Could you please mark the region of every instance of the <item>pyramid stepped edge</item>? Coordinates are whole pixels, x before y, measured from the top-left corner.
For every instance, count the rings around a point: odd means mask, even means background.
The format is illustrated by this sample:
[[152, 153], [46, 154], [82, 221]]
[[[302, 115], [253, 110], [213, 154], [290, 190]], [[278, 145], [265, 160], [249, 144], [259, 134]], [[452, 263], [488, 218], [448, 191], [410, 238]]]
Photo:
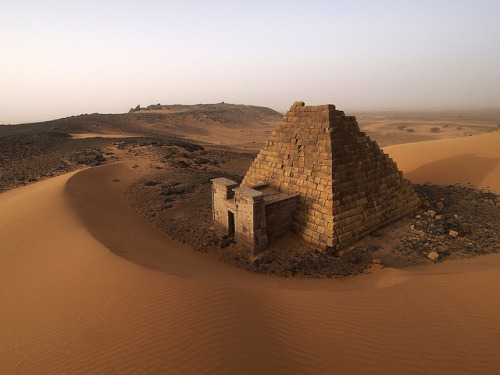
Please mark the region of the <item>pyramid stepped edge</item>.
[[303, 102], [295, 102], [251, 165], [243, 181], [242, 186], [252, 186], [266, 184], [284, 194], [300, 194], [293, 217], [291, 229], [311, 245], [323, 249], [329, 247], [339, 249], [349, 246], [364, 236], [402, 217], [412, 214], [418, 208], [419, 200], [408, 181], [404, 179], [395, 162], [379, 148], [376, 142], [361, 131], [354, 116], [347, 116], [332, 105], [305, 106]]

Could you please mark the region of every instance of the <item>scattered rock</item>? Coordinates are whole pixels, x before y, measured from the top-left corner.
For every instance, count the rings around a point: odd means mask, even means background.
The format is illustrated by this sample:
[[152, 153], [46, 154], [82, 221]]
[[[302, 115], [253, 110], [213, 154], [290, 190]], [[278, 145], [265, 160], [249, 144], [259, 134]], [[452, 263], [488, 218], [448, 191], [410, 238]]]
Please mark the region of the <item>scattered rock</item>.
[[186, 168], [190, 167], [190, 163], [189, 165], [187, 162], [180, 160], [172, 160], [171, 162], [170, 160], [170, 165], [176, 168]]
[[[224, 248], [230, 245], [232, 241], [231, 240], [228, 236], [224, 236], [220, 242], [219, 244], [220, 248]], [[224, 238], [225, 237], [227, 238]]]
[[173, 187], [169, 185], [162, 185], [160, 190], [160, 194], [163, 195], [180, 195], [185, 193], [186, 191], [186, 189], [181, 187]]
[[179, 182], [174, 181], [172, 182], [167, 183], [163, 186], [170, 187], [176, 186], [180, 184]]
[[72, 154], [69, 158], [70, 161], [77, 164], [83, 164], [91, 166], [98, 166], [102, 162], [106, 160], [99, 151], [95, 150], [85, 150]]
[[431, 252], [426, 256], [433, 261], [437, 261], [435, 260], [439, 259], [439, 254], [437, 252], [433, 251]]
[[193, 144], [188, 142], [176, 142], [176, 146], [177, 145], [181, 147], [190, 152], [199, 151], [205, 150], [204, 149], [204, 147], [200, 145]]
[[196, 160], [195, 158], [195, 163], [199, 165], [206, 164], [210, 163], [210, 160], [209, 159], [201, 158], [197, 158]]
[[429, 217], [434, 218], [436, 216], [436, 212], [432, 210], [427, 210], [425, 214], [428, 216], [431, 216]]
[[113, 182], [119, 182], [120, 180], [116, 178], [111, 181]]
[[171, 189], [172, 193], [175, 194], [184, 194], [186, 190], [183, 188], [179, 187], [175, 187]]
[[459, 234], [457, 231], [451, 230], [449, 231], [449, 235], [453, 237], [457, 237]]
[[442, 210], [444, 208], [444, 204], [441, 202], [437, 202], [436, 205], [437, 209]]
[[154, 186], [158, 184], [158, 182], [153, 180], [148, 181], [144, 182], [144, 185], [147, 186]]

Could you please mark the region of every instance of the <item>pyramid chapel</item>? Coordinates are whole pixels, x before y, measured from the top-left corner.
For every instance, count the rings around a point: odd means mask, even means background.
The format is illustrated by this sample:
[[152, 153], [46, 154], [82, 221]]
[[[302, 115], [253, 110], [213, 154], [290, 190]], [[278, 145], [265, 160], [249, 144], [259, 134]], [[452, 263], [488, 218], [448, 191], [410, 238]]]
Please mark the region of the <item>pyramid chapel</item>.
[[251, 165], [241, 184], [225, 178], [212, 179], [212, 219], [238, 242], [258, 253], [266, 249], [269, 242], [291, 230], [312, 248], [325, 250], [329, 248], [339, 250], [351, 245], [366, 235], [405, 216], [412, 214], [418, 209], [419, 201], [409, 181], [404, 179], [395, 162], [373, 141], [361, 131], [354, 116], [347, 116], [333, 105], [305, 106], [303, 102], [295, 102]]

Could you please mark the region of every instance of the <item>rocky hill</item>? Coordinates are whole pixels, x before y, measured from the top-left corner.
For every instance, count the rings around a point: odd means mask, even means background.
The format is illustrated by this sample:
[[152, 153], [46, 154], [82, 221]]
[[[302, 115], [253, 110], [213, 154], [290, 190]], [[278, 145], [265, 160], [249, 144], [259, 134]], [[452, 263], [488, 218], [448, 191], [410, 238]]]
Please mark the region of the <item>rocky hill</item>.
[[19, 134], [36, 131], [51, 131], [55, 130], [71, 134], [93, 133], [98, 134], [131, 134], [141, 136], [174, 136], [197, 139], [203, 141], [209, 141], [208, 137], [222, 133], [254, 129], [270, 131], [281, 118], [281, 114], [269, 108], [265, 107], [220, 103], [218, 104], [179, 105], [153, 105], [143, 108], [139, 106], [125, 114], [86, 114], [43, 122], [17, 125], [13, 126], [0, 126], [0, 135]]

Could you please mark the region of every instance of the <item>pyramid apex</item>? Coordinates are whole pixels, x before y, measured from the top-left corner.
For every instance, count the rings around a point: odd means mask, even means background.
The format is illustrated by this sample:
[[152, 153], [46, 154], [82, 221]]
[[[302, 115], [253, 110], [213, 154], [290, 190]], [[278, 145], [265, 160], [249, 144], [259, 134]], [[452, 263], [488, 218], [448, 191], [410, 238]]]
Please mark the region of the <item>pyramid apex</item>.
[[335, 111], [336, 107], [332, 104], [328, 104], [312, 106], [305, 106], [305, 103], [302, 101], [297, 101], [290, 107], [290, 111], [294, 112], [299, 111], [311, 112], [322, 111]]

